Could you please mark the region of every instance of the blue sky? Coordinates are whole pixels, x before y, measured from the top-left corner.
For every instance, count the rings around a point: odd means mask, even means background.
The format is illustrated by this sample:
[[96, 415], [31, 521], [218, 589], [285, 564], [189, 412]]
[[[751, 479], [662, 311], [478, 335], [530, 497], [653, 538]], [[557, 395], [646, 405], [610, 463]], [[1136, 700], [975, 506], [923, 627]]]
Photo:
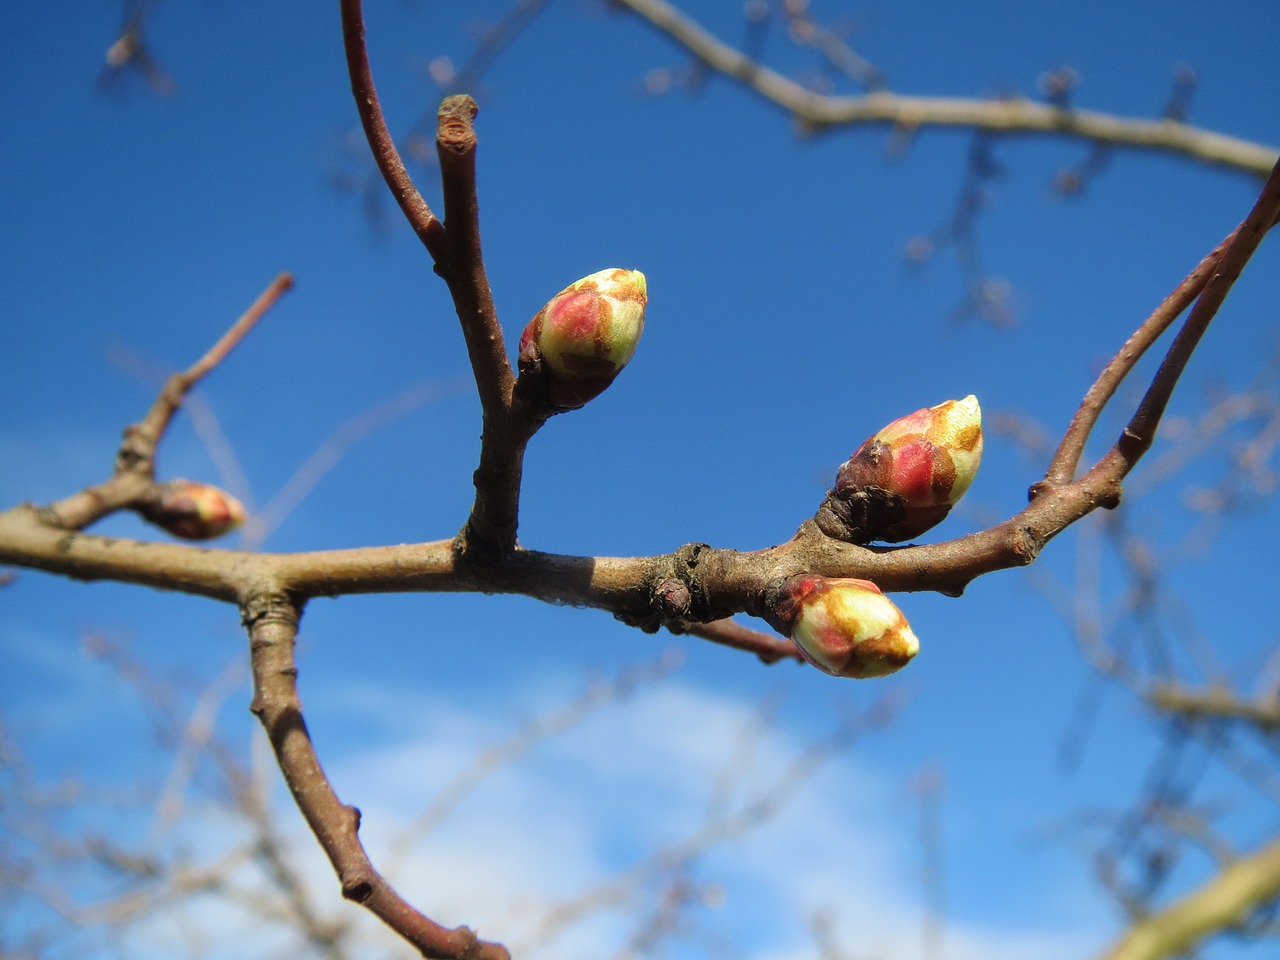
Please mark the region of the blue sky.
[[[546, 426], [527, 458], [521, 541], [538, 549], [608, 555], [663, 553], [691, 540], [750, 550], [783, 541], [815, 509], [840, 462], [875, 428], [919, 407], [975, 392], [988, 415], [1016, 411], [1060, 431], [1097, 368], [1157, 302], [1249, 209], [1256, 182], [1171, 158], [1120, 154], [1081, 197], [1065, 201], [1048, 189], [1055, 172], [1085, 157], [1080, 144], [1009, 140], [994, 147], [1004, 170], [977, 227], [987, 271], [1011, 284], [1015, 328], [953, 319], [963, 286], [948, 251], [912, 270], [903, 250], [951, 215], [970, 137], [928, 132], [891, 162], [880, 130], [795, 138], [785, 118], [722, 79], [655, 98], [642, 94], [645, 72], [686, 62], [651, 31], [590, 2], [553, 2], [484, 77], [478, 123], [481, 214], [489, 273], [510, 343], [550, 294], [609, 265], [644, 269], [651, 297], [645, 338], [631, 366], [600, 399]], [[586, 888], [694, 828], [760, 703], [776, 703], [746, 778], [775, 776], [792, 755], [883, 695], [899, 703], [893, 723], [836, 757], [768, 828], [699, 862], [698, 878], [723, 884], [723, 904], [697, 912], [700, 936], [672, 941], [671, 957], [713, 956], [716, 944], [767, 959], [813, 955], [804, 918], [829, 910], [851, 953], [918, 956], [923, 902], [914, 777], [931, 765], [942, 771], [949, 958], [1090, 956], [1115, 932], [1118, 915], [1089, 875], [1090, 834], [1043, 837], [1080, 810], [1121, 810], [1133, 800], [1158, 746], [1158, 727], [1121, 691], [1105, 695], [1078, 765], [1065, 771], [1056, 758], [1091, 681], [1061, 621], [1022, 572], [983, 578], [959, 601], [926, 595], [898, 597], [924, 647], [916, 663], [886, 682], [850, 684], [681, 639], [630, 632], [599, 612], [552, 608], [519, 598], [375, 597], [313, 602], [302, 631], [302, 689], [314, 733], [344, 798], [362, 807], [373, 847], [472, 755], [600, 679], [677, 646], [683, 665], [487, 782], [406, 868], [427, 912], [524, 943], [546, 903]], [[63, 17], [33, 3], [10, 10], [4, 40], [0, 303], [0, 501], [51, 501], [106, 475], [122, 428], [147, 409], [158, 372], [192, 363], [279, 270], [293, 271], [298, 286], [198, 392], [249, 484], [221, 478], [203, 433], [182, 417], [161, 449], [162, 473], [229, 483], [259, 508], [347, 419], [420, 385], [432, 399], [359, 441], [268, 540], [269, 550], [300, 550], [449, 537], [465, 519], [480, 428], [461, 341], [443, 285], [388, 203], [381, 232], [330, 177], [365, 168], [347, 152], [354, 123], [334, 5], [224, 3], [160, 5], [149, 36], [179, 92], [166, 100], [135, 86], [95, 88], [119, 12], [103, 2]], [[819, 12], [856, 22], [853, 41], [899, 92], [972, 96], [1033, 91], [1038, 73], [1068, 63], [1081, 73], [1080, 105], [1123, 114], [1156, 114], [1180, 62], [1198, 71], [1191, 120], [1236, 136], [1280, 145], [1279, 6], [1245, 1], [1210, 17], [1192, 3], [820, 4]], [[79, 654], [86, 632], [126, 643], [160, 673], [212, 678], [243, 651], [234, 611], [206, 601], [111, 585], [79, 585], [24, 571], [0, 596], [0, 719], [46, 779], [73, 769], [110, 784], [165, 774], [143, 713], [106, 667]], [[1188, 552], [1183, 488], [1220, 476], [1226, 456], [1221, 449], [1127, 509], [1128, 524], [1153, 534], [1171, 597], [1164, 623], [1215, 649], [1227, 676], [1252, 678], [1277, 640], [1266, 596], [1276, 562], [1276, 511], [1265, 500], [1221, 521], [1222, 538]], [[421, 68], [438, 55], [465, 61], [475, 27], [504, 3], [369, 4], [370, 53], [392, 130], [405, 131], [439, 96]], [[1193, 419], [1213, 391], [1250, 385], [1276, 352], [1277, 264], [1273, 240], [1249, 268], [1176, 395], [1174, 416]], [[979, 480], [936, 537], [956, 537], [1016, 511], [1044, 463], [991, 433]], [[1229, 834], [1245, 850], [1275, 832], [1276, 813], [1230, 779], [1209, 777], [1204, 796], [1236, 798]], [[599, 956], [599, 943], [625, 943], [635, 903], [570, 930], [545, 956]], [[1093, 540], [1070, 533], [1051, 545], [1038, 569], [1070, 585]], [[728, 40], [741, 35], [740, 4], [691, 2], [684, 7]], [[229, 737], [247, 745], [253, 736], [243, 687], [220, 714]], [[777, 35], [767, 49], [784, 71], [810, 62]], [[152, 538], [133, 518], [108, 519], [101, 532]], [[1114, 604], [1123, 587], [1109, 566], [1102, 601]], [[429, 167], [416, 171], [428, 202], [438, 198]], [[165, 940], [149, 929], [132, 945], [144, 953]], [[1204, 876], [1193, 856], [1179, 882]], [[1211, 960], [1248, 954], [1220, 944]]]

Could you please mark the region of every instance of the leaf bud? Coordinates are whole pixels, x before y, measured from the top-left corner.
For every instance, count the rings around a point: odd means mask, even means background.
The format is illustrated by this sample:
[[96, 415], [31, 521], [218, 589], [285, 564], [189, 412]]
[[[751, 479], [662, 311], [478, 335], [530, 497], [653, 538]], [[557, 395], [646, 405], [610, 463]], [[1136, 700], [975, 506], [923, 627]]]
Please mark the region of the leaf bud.
[[600, 271], [582, 279], [559, 292], [533, 318], [520, 336], [519, 373], [527, 388], [532, 387], [548, 405], [558, 410], [576, 409], [603, 392], [632, 357], [643, 329], [647, 292], [646, 278], [642, 272], [617, 268]]
[[919, 651], [919, 643], [902, 612], [871, 581], [849, 578], [826, 578], [814, 575], [800, 575], [788, 579], [771, 589], [767, 600], [770, 622], [793, 640], [806, 660], [824, 672], [839, 677], [865, 678], [886, 676], [904, 667]]
[[878, 540], [894, 543], [913, 539], [941, 522], [968, 489], [978, 469], [983, 447], [980, 406], [975, 396], [970, 395], [961, 400], [953, 400], [901, 417], [868, 438], [838, 470], [836, 482], [815, 519], [827, 535], [850, 542], [863, 543]]
[[183, 479], [176, 479], [157, 486], [154, 497], [140, 510], [145, 519], [177, 537], [192, 540], [206, 540], [221, 536], [239, 527], [245, 519], [245, 509], [237, 499], [215, 486]]

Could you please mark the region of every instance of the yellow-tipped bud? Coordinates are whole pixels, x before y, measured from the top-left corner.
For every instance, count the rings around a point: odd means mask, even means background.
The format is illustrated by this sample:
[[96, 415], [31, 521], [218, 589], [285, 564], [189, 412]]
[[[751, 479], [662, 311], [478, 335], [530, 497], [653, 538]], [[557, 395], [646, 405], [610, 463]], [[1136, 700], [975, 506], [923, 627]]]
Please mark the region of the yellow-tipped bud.
[[858, 678], [881, 677], [895, 672], [907, 664], [919, 651], [919, 643], [902, 612], [871, 581], [849, 578], [828, 578], [812, 575], [803, 575], [789, 578], [771, 592], [769, 620], [795, 642], [805, 658], [821, 670], [834, 676]]
[[970, 487], [980, 464], [983, 446], [980, 405], [973, 395], [918, 411], [896, 420], [866, 440], [839, 469], [835, 483], [816, 519], [825, 532], [839, 539], [861, 543], [877, 540], [897, 542], [913, 539], [939, 523]]
[[145, 519], [177, 537], [193, 540], [204, 540], [219, 537], [239, 527], [245, 519], [245, 509], [237, 499], [215, 486], [183, 479], [165, 482], [157, 488], [156, 497], [141, 510]]
[[567, 287], [548, 302], [527, 325], [520, 340], [519, 365], [521, 377], [541, 393], [548, 405], [559, 410], [579, 408], [604, 390], [631, 359], [643, 330], [648, 285], [642, 272], [616, 268], [599, 271]]

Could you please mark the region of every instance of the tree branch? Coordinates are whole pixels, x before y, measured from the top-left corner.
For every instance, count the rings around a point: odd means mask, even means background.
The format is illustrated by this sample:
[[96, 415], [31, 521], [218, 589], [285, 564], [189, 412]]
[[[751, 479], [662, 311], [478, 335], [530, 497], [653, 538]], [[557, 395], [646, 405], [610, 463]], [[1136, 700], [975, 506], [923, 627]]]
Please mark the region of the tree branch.
[[1274, 901], [1280, 894], [1280, 840], [1276, 840], [1260, 850], [1227, 866], [1199, 888], [1168, 907], [1134, 923], [1113, 947], [1099, 956], [1099, 960], [1156, 960], [1187, 954], [1201, 940], [1212, 933], [1241, 925], [1257, 910]]
[[527, 442], [545, 419], [512, 398], [515, 380], [483, 262], [476, 191], [474, 101], [465, 95], [447, 97], [440, 106], [437, 125], [437, 150], [440, 163], [446, 222], [441, 224], [413, 185], [390, 135], [376, 95], [364, 39], [365, 31], [360, 0], [342, 0], [342, 19], [348, 69], [361, 122], [379, 168], [405, 216], [432, 257], [437, 271], [447, 282], [460, 321], [483, 412], [482, 448], [475, 476], [476, 497], [468, 519], [458, 539], [459, 556], [486, 564], [500, 562], [515, 548], [524, 451]]
[[963, 128], [1005, 134], [1041, 135], [1070, 138], [1140, 150], [1167, 153], [1263, 177], [1271, 169], [1280, 150], [1166, 119], [1149, 120], [1053, 106], [1020, 99], [1002, 100], [904, 96], [881, 91], [858, 96], [832, 96], [816, 93], [785, 77], [716, 38], [664, 0], [612, 0], [617, 5], [643, 19], [710, 68], [737, 81], [767, 101], [781, 108], [809, 130], [866, 125], [888, 126], [909, 133], [926, 127]]
[[165, 383], [149, 411], [141, 421], [126, 428], [123, 441], [118, 451], [113, 476], [102, 484], [90, 487], [44, 508], [40, 516], [45, 523], [66, 530], [80, 530], [110, 513], [139, 502], [154, 484], [156, 449], [174, 416], [191, 390], [224, 359], [293, 284], [292, 274], [280, 273], [245, 312], [199, 360], [184, 372], [173, 374]]
[[514, 376], [507, 354], [482, 256], [476, 181], [475, 154], [477, 143], [473, 122], [478, 109], [470, 96], [450, 96], [441, 103], [438, 119], [437, 142], [444, 200], [446, 236], [449, 254], [444, 272], [458, 312], [482, 406], [487, 416], [504, 414], [510, 408]]
[[1192, 719], [1210, 719], [1235, 720], [1255, 726], [1264, 733], [1280, 729], [1280, 699], [1273, 696], [1252, 700], [1241, 697], [1223, 686], [1210, 686], [1202, 690], [1195, 689], [1173, 682], [1159, 681], [1138, 692], [1151, 706], [1159, 711], [1176, 714]]
[[1112, 450], [1089, 473], [1118, 472], [1117, 479], [1126, 475], [1149, 448], [1174, 388], [1208, 326], [1217, 313], [1234, 283], [1266, 234], [1280, 219], [1280, 163], [1276, 163], [1254, 207], [1229, 242], [1206, 286], [1172, 343], [1141, 403]]
[[708, 623], [690, 623], [684, 631], [689, 634], [725, 646], [755, 654], [765, 665], [788, 659], [806, 663], [794, 641], [774, 634], [750, 629], [729, 618]]
[[527, 443], [547, 417], [515, 395], [515, 380], [483, 262], [476, 187], [475, 155], [477, 140], [473, 123], [478, 108], [469, 96], [450, 96], [442, 102], [439, 112], [437, 142], [445, 204], [449, 259], [445, 275], [460, 320], [483, 411], [483, 425], [479, 463], [474, 475], [476, 495], [469, 517], [458, 538], [459, 555], [468, 561], [486, 564], [501, 563], [515, 549], [524, 456]]
[[1130, 337], [1099, 375], [1087, 392], [1061, 441], [1042, 482], [1032, 489], [1035, 495], [1071, 481], [1074, 477], [1087, 441], [1101, 413], [1121, 383], [1147, 350], [1203, 291], [1221, 261], [1223, 254], [1239, 232], [1238, 227], [1220, 243], [1201, 262], [1165, 299], [1160, 305]]
[[304, 721], [296, 684], [297, 669], [293, 653], [301, 607], [285, 594], [263, 590], [246, 600], [242, 615], [250, 637], [250, 649], [255, 691], [251, 709], [262, 723], [294, 799], [338, 875], [344, 897], [366, 907], [426, 957], [444, 960], [511, 960], [508, 951], [501, 945], [482, 941], [468, 928], [449, 929], [433, 922], [403, 900], [372, 865], [358, 837], [360, 811], [339, 801], [320, 764]]
[[410, 225], [437, 264], [442, 263], [447, 257], [443, 226], [433, 213], [412, 182], [385, 122], [372, 77], [367, 53], [361, 0], [340, 0], [345, 53], [353, 94], [364, 132], [378, 168]]

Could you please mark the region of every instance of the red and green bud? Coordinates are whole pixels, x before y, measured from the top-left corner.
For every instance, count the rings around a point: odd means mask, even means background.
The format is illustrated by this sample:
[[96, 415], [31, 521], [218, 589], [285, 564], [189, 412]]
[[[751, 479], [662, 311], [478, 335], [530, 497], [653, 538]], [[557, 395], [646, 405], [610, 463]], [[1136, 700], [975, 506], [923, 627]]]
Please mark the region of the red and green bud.
[[205, 540], [219, 537], [241, 526], [245, 518], [245, 509], [238, 500], [219, 488], [190, 480], [179, 479], [157, 485], [154, 497], [140, 510], [145, 519], [177, 537], [192, 540]]
[[519, 370], [527, 388], [536, 391], [547, 404], [558, 410], [577, 409], [599, 394], [611, 383], [633, 355], [643, 329], [647, 292], [646, 279], [642, 272], [615, 268], [597, 272], [567, 287], [548, 302], [527, 325], [520, 340]]
[[891, 423], [864, 442], [838, 472], [835, 484], [815, 519], [829, 536], [859, 544], [872, 541], [901, 542], [917, 537], [941, 521], [969, 488], [980, 463], [983, 445], [980, 405], [973, 395], [912, 413]]
[[768, 600], [770, 622], [793, 640], [805, 658], [819, 669], [834, 676], [858, 678], [881, 677], [895, 672], [907, 664], [919, 651], [919, 643], [902, 612], [870, 581], [848, 578], [826, 578], [814, 575], [802, 575], [790, 578], [771, 590]]

